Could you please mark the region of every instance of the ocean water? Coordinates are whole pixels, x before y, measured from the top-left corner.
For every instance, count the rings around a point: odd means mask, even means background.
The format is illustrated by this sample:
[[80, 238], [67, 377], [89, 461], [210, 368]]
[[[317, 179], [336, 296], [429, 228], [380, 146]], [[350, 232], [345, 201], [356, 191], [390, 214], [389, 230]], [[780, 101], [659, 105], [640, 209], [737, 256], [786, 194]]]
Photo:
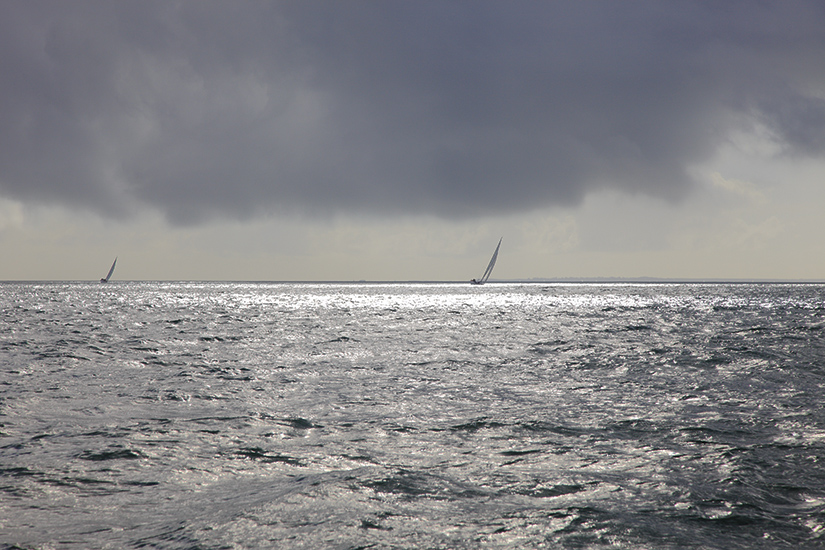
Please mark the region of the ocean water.
[[825, 285], [800, 284], [348, 284], [156, 283], [1, 283], [0, 296], [0, 548], [54, 549], [119, 548], [198, 549], [276, 548], [337, 549], [434, 548], [825, 548]]

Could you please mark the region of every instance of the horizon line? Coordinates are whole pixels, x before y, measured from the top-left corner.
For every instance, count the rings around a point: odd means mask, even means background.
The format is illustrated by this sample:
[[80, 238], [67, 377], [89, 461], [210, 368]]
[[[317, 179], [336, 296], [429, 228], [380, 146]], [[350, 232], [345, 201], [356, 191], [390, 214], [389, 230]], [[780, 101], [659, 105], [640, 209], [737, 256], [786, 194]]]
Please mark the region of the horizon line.
[[[773, 284], [792, 283], [825, 284], [825, 278], [796, 278], [700, 277], [624, 277], [607, 276], [603, 277], [545, 277], [490, 279], [486, 284], [553, 284], [628, 283], [711, 284]], [[152, 283], [235, 283], [306, 284], [469, 284], [470, 280], [440, 280], [436, 279], [428, 280], [335, 279], [311, 280], [217, 279], [115, 279], [105, 284], [141, 282]], [[97, 279], [0, 279], [0, 283], [87, 283], [102, 284]]]

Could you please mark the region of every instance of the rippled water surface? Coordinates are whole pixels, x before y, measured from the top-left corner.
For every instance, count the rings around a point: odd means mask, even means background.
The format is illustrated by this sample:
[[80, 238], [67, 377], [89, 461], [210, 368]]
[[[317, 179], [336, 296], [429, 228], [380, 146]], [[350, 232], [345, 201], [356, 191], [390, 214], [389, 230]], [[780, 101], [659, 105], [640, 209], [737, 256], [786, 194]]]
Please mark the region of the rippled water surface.
[[2, 283], [0, 291], [0, 548], [479, 548], [817, 548], [825, 546], [825, 285], [680, 285], [430, 284]]

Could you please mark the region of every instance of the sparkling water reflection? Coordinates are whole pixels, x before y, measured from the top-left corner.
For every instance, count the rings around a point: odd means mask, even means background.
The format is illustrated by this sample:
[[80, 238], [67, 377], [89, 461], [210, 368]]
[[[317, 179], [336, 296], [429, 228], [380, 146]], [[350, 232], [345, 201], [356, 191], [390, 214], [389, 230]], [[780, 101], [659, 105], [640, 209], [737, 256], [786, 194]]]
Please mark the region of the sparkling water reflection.
[[818, 285], [553, 285], [152, 283], [66, 284], [0, 283], [0, 536], [0, 542], [21, 547], [289, 548], [360, 548], [593, 547], [638, 548], [814, 548], [822, 545], [825, 519], [825, 415], [821, 401], [825, 370], [825, 287]]

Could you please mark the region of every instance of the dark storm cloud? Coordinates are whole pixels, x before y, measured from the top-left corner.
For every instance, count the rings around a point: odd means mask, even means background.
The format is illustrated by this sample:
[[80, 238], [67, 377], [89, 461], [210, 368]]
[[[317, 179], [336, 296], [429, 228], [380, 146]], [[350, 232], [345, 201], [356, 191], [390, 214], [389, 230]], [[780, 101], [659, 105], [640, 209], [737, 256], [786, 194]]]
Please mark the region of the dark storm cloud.
[[821, 2], [510, 2], [486, 1], [287, 2], [137, 2], [7, 2], [0, 9], [0, 195], [25, 200], [74, 204], [117, 213], [143, 202], [161, 208], [173, 221], [186, 222], [212, 215], [243, 216], [261, 210], [412, 212], [462, 216], [554, 204], [574, 204], [591, 189], [609, 187], [676, 199], [690, 189], [689, 166], [709, 158], [744, 114], [767, 125], [791, 154], [821, 155], [825, 149], [825, 8]]

